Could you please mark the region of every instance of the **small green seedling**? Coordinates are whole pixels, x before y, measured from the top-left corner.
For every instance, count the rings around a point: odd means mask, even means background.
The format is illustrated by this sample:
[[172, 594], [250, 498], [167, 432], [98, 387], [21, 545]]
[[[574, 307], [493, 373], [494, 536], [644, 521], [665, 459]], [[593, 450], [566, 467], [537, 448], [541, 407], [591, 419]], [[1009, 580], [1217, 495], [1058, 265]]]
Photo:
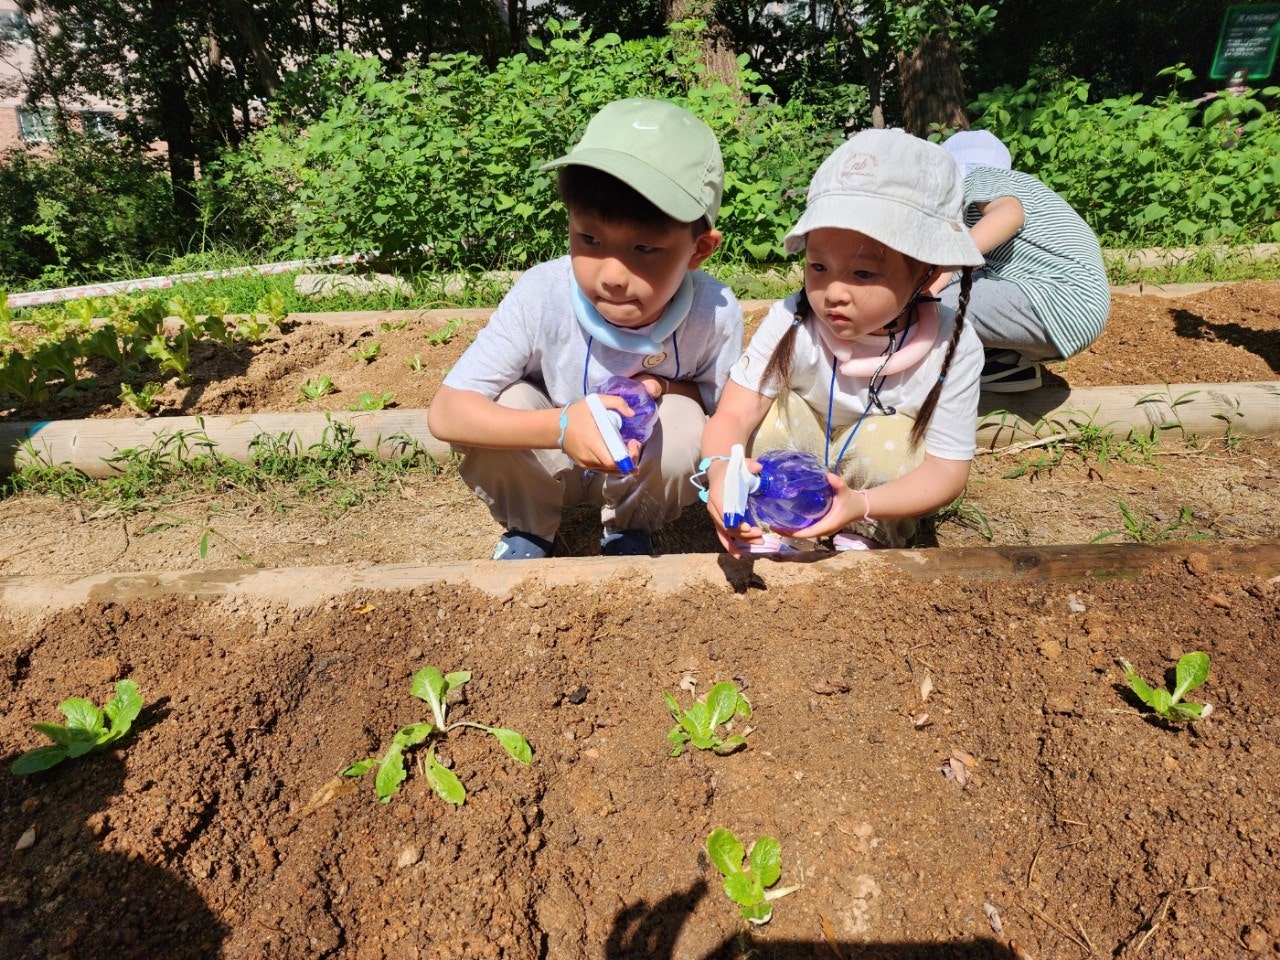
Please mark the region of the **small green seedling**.
[[125, 383], [120, 386], [119, 399], [140, 414], [150, 414], [159, 404], [157, 397], [163, 390], [162, 384], [154, 382], [147, 382], [140, 390], [136, 390], [132, 385]]
[[[446, 722], [448, 692], [459, 688], [471, 678], [470, 672], [461, 671], [443, 675], [434, 665], [418, 670], [411, 682], [410, 693], [430, 705], [434, 721], [410, 724], [397, 731], [384, 754], [354, 762], [341, 772], [346, 776], [358, 777], [376, 766], [375, 789], [380, 802], [389, 803], [407, 777], [404, 759], [405, 751], [426, 741], [433, 736], [440, 737], [459, 727], [472, 727], [492, 734], [512, 758], [527, 765], [533, 761], [532, 750], [525, 738], [515, 730], [487, 726], [470, 721]], [[420, 763], [422, 773], [433, 790], [445, 801], [458, 806], [465, 802], [466, 790], [456, 775], [435, 758], [435, 744], [430, 744]]]
[[772, 902], [798, 890], [799, 886], [769, 890], [781, 876], [781, 846], [775, 838], [761, 836], [753, 845], [748, 859], [742, 845], [730, 830], [718, 827], [707, 837], [706, 850], [709, 859], [724, 878], [723, 888], [730, 899], [739, 906], [742, 917], [752, 924], [759, 925], [768, 922], [772, 915]]
[[463, 321], [460, 317], [450, 321], [438, 330], [432, 333], [424, 334], [424, 339], [430, 344], [434, 346], [442, 346], [448, 344], [454, 337]]
[[334, 384], [329, 376], [321, 376], [314, 379], [308, 379], [299, 386], [300, 400], [314, 401], [334, 391]]
[[737, 735], [721, 738], [716, 731], [722, 725], [730, 724], [735, 716], [751, 717], [751, 706], [733, 682], [726, 681], [713, 685], [703, 701], [696, 700], [687, 710], [681, 710], [673, 695], [664, 690], [664, 697], [677, 725], [668, 733], [668, 739], [674, 746], [671, 756], [680, 756], [686, 743], [702, 750], [711, 749], [720, 754], [729, 754], [745, 744], [745, 735]]
[[1128, 661], [1122, 658], [1117, 661], [1125, 673], [1127, 682], [1136, 695], [1158, 715], [1168, 720], [1193, 721], [1207, 718], [1213, 710], [1211, 704], [1182, 701], [1185, 695], [1206, 682], [1210, 668], [1210, 657], [1205, 653], [1197, 651], [1183, 655], [1178, 661], [1175, 671], [1175, 686], [1172, 692], [1163, 688], [1153, 688], [1138, 675]]
[[380, 395], [366, 391], [361, 392], [357, 401], [349, 405], [349, 409], [356, 412], [367, 412], [383, 410], [394, 400], [394, 392], [385, 392]]
[[348, 352], [353, 358], [366, 361], [371, 361], [380, 353], [380, 344], [376, 341], [360, 341]]
[[75, 758], [102, 748], [124, 737], [141, 711], [143, 701], [134, 682], [128, 679], [117, 682], [115, 696], [100, 709], [87, 699], [70, 697], [58, 707], [67, 718], [67, 724], [37, 723], [32, 727], [53, 740], [54, 744], [33, 749], [21, 755], [9, 768], [16, 775], [26, 775], [46, 770], [69, 758]]

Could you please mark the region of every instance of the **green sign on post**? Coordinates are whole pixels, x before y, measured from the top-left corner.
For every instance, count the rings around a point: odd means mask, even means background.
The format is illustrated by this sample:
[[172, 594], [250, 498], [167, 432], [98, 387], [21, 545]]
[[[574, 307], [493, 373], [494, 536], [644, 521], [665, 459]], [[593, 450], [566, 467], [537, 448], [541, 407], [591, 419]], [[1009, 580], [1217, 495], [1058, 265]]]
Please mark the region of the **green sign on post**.
[[1218, 44], [1209, 76], [1214, 79], [1226, 78], [1237, 72], [1243, 72], [1248, 79], [1263, 79], [1269, 77], [1273, 69], [1280, 40], [1280, 3], [1255, 3], [1229, 6], [1226, 10]]

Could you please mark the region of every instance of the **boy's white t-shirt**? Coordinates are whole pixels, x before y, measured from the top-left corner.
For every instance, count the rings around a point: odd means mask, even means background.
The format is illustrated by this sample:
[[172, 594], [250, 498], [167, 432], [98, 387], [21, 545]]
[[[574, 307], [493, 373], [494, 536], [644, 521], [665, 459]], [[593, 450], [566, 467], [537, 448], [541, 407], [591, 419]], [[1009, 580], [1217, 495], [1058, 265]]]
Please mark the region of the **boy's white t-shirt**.
[[514, 382], [529, 381], [544, 391], [555, 406], [568, 406], [612, 375], [632, 376], [639, 373], [697, 382], [705, 410], [712, 413], [730, 368], [741, 354], [743, 337], [742, 309], [728, 287], [701, 271], [693, 271], [694, 293], [688, 317], [662, 344], [662, 352], [646, 356], [613, 349], [593, 339], [580, 327], [573, 310], [571, 260], [568, 256], [538, 265], [521, 276], [443, 382], [449, 388], [479, 392], [492, 400]]
[[[971, 460], [976, 450], [977, 409], [984, 356], [981, 344], [970, 327], [965, 325], [923, 442], [926, 452], [948, 460]], [[815, 325], [821, 321], [812, 316], [796, 329], [790, 387], [825, 421], [831, 400], [830, 430], [834, 433], [854, 423], [870, 404], [869, 379], [835, 375], [833, 399], [831, 393], [834, 356], [819, 339]], [[928, 355], [910, 370], [885, 377], [878, 396], [882, 405], [914, 419], [940, 373], [954, 325], [954, 313], [940, 304], [940, 326], [938, 338]], [[761, 377], [777, 343], [794, 322], [798, 293], [772, 306], [729, 375], [735, 383], [769, 398], [776, 397], [780, 385], [761, 386]], [[881, 412], [873, 406], [868, 417]]]

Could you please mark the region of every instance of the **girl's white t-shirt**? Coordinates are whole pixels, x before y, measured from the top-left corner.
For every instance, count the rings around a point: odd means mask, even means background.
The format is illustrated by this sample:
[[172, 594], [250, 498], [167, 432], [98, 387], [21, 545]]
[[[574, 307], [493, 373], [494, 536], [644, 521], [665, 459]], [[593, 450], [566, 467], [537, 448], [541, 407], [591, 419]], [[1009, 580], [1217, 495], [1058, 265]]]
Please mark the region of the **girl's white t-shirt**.
[[[948, 460], [971, 460], [976, 450], [977, 411], [984, 351], [973, 329], [966, 324], [963, 331], [923, 442], [927, 453]], [[833, 433], [855, 422], [870, 404], [870, 380], [835, 374], [833, 399], [831, 393], [834, 357], [821, 341], [814, 326], [821, 321], [812, 316], [796, 329], [790, 385], [824, 421], [831, 403], [830, 429]], [[954, 313], [940, 304], [940, 326], [937, 341], [927, 356], [911, 369], [885, 378], [878, 394], [882, 405], [914, 419], [939, 375], [954, 326]], [[798, 293], [774, 304], [751, 338], [739, 360], [730, 369], [730, 380], [770, 399], [778, 394], [778, 383], [763, 387], [760, 379], [775, 347], [794, 321]], [[868, 417], [881, 412], [873, 406]]]

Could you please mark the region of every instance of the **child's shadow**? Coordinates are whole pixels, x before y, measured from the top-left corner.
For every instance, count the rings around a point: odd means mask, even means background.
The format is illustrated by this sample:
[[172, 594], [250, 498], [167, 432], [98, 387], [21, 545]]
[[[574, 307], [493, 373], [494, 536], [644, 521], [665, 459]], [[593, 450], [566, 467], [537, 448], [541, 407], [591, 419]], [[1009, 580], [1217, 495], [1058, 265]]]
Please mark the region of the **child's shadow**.
[[[103, 838], [110, 835], [109, 799], [122, 788], [124, 765], [110, 752], [65, 761], [47, 772], [17, 777], [7, 769], [16, 757], [5, 758], [0, 778], [0, 841], [5, 852], [0, 861], [0, 956], [12, 960], [58, 956], [120, 960], [215, 960], [227, 931], [197, 893], [172, 872], [121, 852], [104, 851]], [[20, 839], [33, 826], [37, 835], [33, 846], [16, 852]]]
[[1190, 311], [1180, 309], [1173, 312], [1175, 330], [1178, 336], [1189, 339], [1224, 342], [1247, 350], [1255, 354], [1268, 364], [1272, 371], [1280, 372], [1280, 332], [1254, 329], [1239, 323], [1216, 323]]

